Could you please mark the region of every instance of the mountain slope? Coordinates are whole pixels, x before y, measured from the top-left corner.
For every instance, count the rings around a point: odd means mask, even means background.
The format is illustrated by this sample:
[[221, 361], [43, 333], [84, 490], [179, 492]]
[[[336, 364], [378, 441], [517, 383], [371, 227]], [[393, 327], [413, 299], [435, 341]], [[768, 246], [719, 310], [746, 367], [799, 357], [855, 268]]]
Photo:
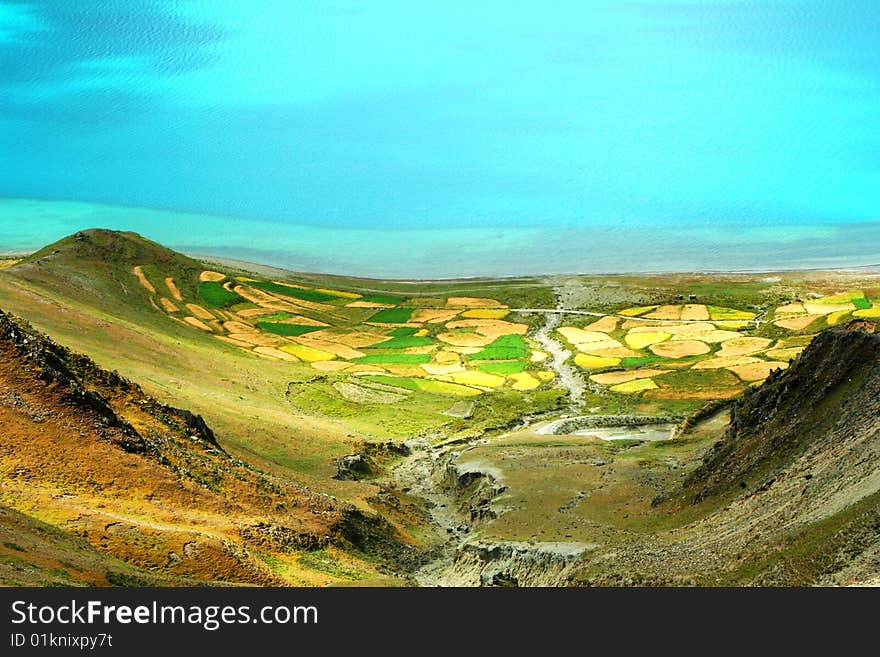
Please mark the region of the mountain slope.
[[679, 488], [655, 500], [656, 514], [676, 526], [673, 530], [644, 537], [600, 576], [592, 578], [593, 583], [609, 583], [627, 580], [722, 585], [812, 585], [875, 581], [880, 575], [880, 335], [854, 330], [826, 330], [816, 338], [786, 371], [776, 371], [761, 387], [749, 391], [732, 409], [732, 420], [722, 439], [707, 451], [701, 464], [690, 473]]
[[[73, 353], [0, 311], [0, 482], [0, 503], [20, 513], [4, 513], [0, 534], [13, 534], [4, 544], [10, 550], [26, 545], [32, 562], [48, 568], [59, 543], [75, 544], [79, 538], [117, 563], [114, 572], [122, 572], [119, 561], [147, 574], [135, 580], [181, 583], [214, 582], [325, 584], [340, 579], [333, 572], [351, 573], [341, 579], [370, 576], [374, 568], [343, 553], [370, 542], [376, 550], [400, 551], [387, 524], [350, 506], [254, 468], [223, 451], [202, 418], [158, 402], [125, 378], [97, 367], [90, 359]], [[70, 579], [96, 583], [111, 582], [112, 571], [101, 572], [101, 560], [91, 559], [93, 571], [70, 574]], [[44, 523], [73, 535], [69, 540], [58, 534], [50, 541], [34, 540], [35, 528]], [[320, 563], [339, 563], [337, 571], [310, 567], [318, 554]]]

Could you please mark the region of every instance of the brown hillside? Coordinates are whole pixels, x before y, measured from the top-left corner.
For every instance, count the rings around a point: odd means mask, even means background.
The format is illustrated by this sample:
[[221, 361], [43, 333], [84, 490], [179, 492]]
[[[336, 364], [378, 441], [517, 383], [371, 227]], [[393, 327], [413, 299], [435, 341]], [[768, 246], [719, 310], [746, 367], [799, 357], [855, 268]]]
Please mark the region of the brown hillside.
[[[332, 554], [336, 546], [372, 541], [394, 549], [387, 525], [337, 501], [255, 469], [221, 450], [202, 418], [162, 404], [145, 394], [139, 386], [65, 349], [0, 310], [0, 503], [22, 513], [2, 527], [39, 523], [63, 529], [103, 553], [148, 574], [154, 572], [175, 583], [208, 581], [262, 584], [328, 583], [328, 579], [299, 566], [300, 555], [319, 549]], [[91, 566], [68, 565], [72, 579], [97, 583], [110, 583], [100, 561], [92, 560]], [[46, 568], [57, 561], [47, 557], [43, 561]], [[31, 541], [32, 549], [39, 552], [38, 542]], [[31, 553], [31, 564], [41, 562]]]

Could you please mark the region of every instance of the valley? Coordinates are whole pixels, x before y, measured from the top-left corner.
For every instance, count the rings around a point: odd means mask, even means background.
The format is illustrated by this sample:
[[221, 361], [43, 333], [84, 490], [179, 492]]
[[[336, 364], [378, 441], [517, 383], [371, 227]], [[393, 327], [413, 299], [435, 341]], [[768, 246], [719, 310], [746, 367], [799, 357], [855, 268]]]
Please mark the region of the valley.
[[[25, 567], [20, 551], [3, 547], [7, 581], [222, 583], [542, 586], [656, 584], [670, 585], [847, 583], [877, 577], [879, 540], [871, 522], [878, 512], [880, 429], [876, 423], [880, 308], [880, 275], [870, 270], [757, 274], [670, 274], [427, 281], [379, 281], [294, 273], [229, 261], [200, 262], [129, 233], [84, 230], [0, 270], [0, 310], [25, 320], [54, 341], [95, 361], [67, 379], [97, 393], [145, 440], [178, 432], [140, 407], [186, 409], [210, 428], [217, 453], [194, 457], [184, 436], [154, 443], [216, 474], [206, 489], [192, 468], [167, 470], [129, 454], [116, 464], [118, 447], [63, 397], [43, 398], [38, 378], [20, 379], [21, 363], [34, 361], [22, 342], [6, 336], [0, 406], [5, 447], [0, 463], [4, 545], [44, 545]], [[100, 462], [117, 474], [104, 481], [90, 469]], [[82, 556], [57, 566], [73, 540]], [[841, 566], [832, 553], [843, 548], [857, 555]], [[31, 334], [9, 317], [7, 333]], [[56, 412], [66, 410], [49, 422], [33, 420]], [[37, 539], [43, 525], [57, 533]], [[783, 434], [798, 448], [778, 444]]]

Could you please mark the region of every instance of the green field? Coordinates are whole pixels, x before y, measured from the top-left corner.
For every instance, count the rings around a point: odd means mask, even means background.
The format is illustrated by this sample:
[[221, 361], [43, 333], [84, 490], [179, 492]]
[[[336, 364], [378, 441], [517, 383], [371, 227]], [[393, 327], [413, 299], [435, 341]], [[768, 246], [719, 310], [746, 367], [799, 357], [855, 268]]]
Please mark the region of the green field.
[[250, 286], [269, 292], [283, 295], [307, 301], [322, 303], [333, 301], [339, 301], [338, 297], [313, 290], [297, 288], [279, 284], [269, 281], [249, 282]]
[[289, 324], [273, 322], [259, 321], [256, 325], [260, 329], [273, 334], [288, 337], [301, 335], [318, 330], [321, 327], [293, 324]]
[[477, 365], [478, 369], [491, 374], [506, 375], [516, 374], [524, 371], [526, 365], [525, 361], [519, 360], [513, 361], [502, 361], [481, 363]]
[[399, 305], [405, 300], [400, 297], [388, 295], [379, 295], [375, 294], [373, 295], [368, 295], [364, 296], [359, 300], [364, 302], [385, 304], [392, 305]]
[[223, 308], [243, 300], [238, 295], [223, 288], [219, 282], [206, 281], [199, 283], [198, 289], [199, 297], [208, 305], [217, 308]]
[[414, 311], [412, 308], [394, 308], [392, 309], [386, 309], [382, 310], [370, 317], [369, 322], [386, 323], [392, 324], [397, 323], [407, 323], [410, 319]]
[[415, 347], [426, 346], [433, 344], [433, 341], [428, 337], [400, 336], [402, 337], [392, 337], [392, 338], [372, 346], [376, 349], [403, 349]]
[[469, 360], [513, 360], [524, 358], [528, 352], [528, 348], [522, 337], [518, 335], [504, 335], [496, 339], [491, 343], [476, 353], [467, 356]]

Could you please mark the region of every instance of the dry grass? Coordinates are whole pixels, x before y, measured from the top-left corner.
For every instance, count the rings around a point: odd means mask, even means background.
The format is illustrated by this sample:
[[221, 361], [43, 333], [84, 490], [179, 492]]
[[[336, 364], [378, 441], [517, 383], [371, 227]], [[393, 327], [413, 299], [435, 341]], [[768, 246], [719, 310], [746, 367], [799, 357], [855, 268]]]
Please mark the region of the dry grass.
[[355, 301], [350, 303], [346, 304], [346, 307], [351, 308], [381, 309], [386, 309], [396, 307], [392, 304], [387, 304], [375, 302], [363, 301]]
[[811, 315], [827, 315], [836, 312], [854, 310], [856, 309], [854, 304], [850, 303], [834, 304], [805, 302], [803, 305], [807, 313]]
[[[295, 342], [303, 346], [322, 352], [328, 353], [347, 360], [355, 359], [364, 356], [364, 352], [359, 351], [339, 343], [326, 340], [314, 340], [306, 335], [290, 338]], [[317, 360], [327, 360], [326, 358], [314, 359]]]
[[185, 306], [192, 314], [194, 316], [200, 319], [205, 320], [212, 320], [216, 318], [212, 313], [201, 306], [195, 304], [189, 303]]
[[437, 339], [450, 345], [461, 347], [481, 347], [489, 344], [494, 340], [491, 337], [474, 333], [445, 332], [437, 335]]
[[178, 312], [179, 308], [169, 299], [165, 297], [160, 297], [159, 300], [160, 303], [166, 312]]
[[789, 365], [787, 362], [773, 361], [760, 361], [760, 362], [741, 365], [727, 368], [745, 382], [750, 382], [759, 381], [767, 378], [772, 370], [779, 369], [787, 369]]
[[142, 266], [138, 265], [133, 268], [133, 273], [138, 279], [141, 285], [152, 294], [157, 293], [154, 287], [146, 277], [143, 272]]
[[529, 372], [522, 372], [514, 374], [508, 376], [509, 379], [513, 381], [511, 388], [518, 391], [526, 391], [536, 389], [541, 385], [541, 381], [534, 377]]
[[502, 319], [507, 316], [510, 312], [509, 310], [499, 309], [472, 309], [461, 313], [461, 317], [465, 318], [484, 319]]
[[330, 360], [332, 361], [315, 361], [311, 363], [311, 367], [319, 371], [332, 372], [347, 370], [352, 367], [352, 365], [343, 361]]
[[694, 340], [669, 341], [651, 345], [650, 349], [654, 354], [665, 358], [676, 359], [704, 354], [710, 352], [710, 347], [704, 342]]
[[734, 368], [738, 366], [765, 362], [757, 358], [749, 356], [727, 356], [708, 359], [695, 364], [692, 369], [696, 370], [709, 369]]
[[651, 369], [642, 369], [637, 370], [618, 372], [613, 372], [601, 374], [596, 374], [589, 377], [594, 382], [604, 385], [615, 385], [639, 379], [653, 377], [668, 374], [671, 370]]
[[677, 305], [663, 305], [650, 312], [643, 315], [644, 318], [667, 320], [679, 320], [682, 316], [683, 306]]
[[172, 277], [166, 277], [164, 280], [165, 284], [171, 295], [173, 299], [179, 302], [183, 302], [183, 298], [181, 294]]
[[649, 346], [663, 342], [671, 338], [672, 334], [665, 332], [647, 332], [635, 333], [631, 332], [626, 335], [624, 339], [628, 346], [635, 350], [639, 350]]
[[458, 316], [459, 310], [427, 308], [420, 308], [414, 310], [410, 318], [411, 322], [422, 323], [443, 323], [451, 320]]
[[680, 319], [685, 320], [696, 320], [705, 321], [710, 319], [710, 315], [707, 306], [700, 304], [687, 304], [683, 306]]
[[472, 329], [480, 333], [493, 339], [506, 335], [525, 335], [528, 331], [528, 325], [524, 324], [509, 322], [504, 320], [482, 319], [468, 319], [449, 322], [445, 325], [447, 329], [455, 329], [459, 328]]
[[772, 344], [772, 340], [758, 337], [738, 337], [726, 341], [722, 343], [722, 349], [716, 354], [720, 357], [731, 357], [748, 355], [760, 352], [765, 350]]
[[282, 360], [293, 362], [298, 362], [301, 360], [294, 355], [273, 347], [263, 346], [258, 346], [253, 349], [254, 352], [263, 355]]
[[574, 360], [575, 364], [585, 369], [599, 369], [616, 366], [620, 364], [621, 360], [620, 358], [610, 357], [600, 357], [581, 353], [575, 355]]
[[505, 383], [505, 377], [495, 375], [478, 371], [467, 371], [456, 373], [442, 377], [443, 380], [448, 380], [459, 384], [481, 388], [497, 388], [501, 386]]
[[278, 349], [293, 355], [302, 360], [311, 362], [314, 361], [326, 361], [331, 360], [336, 356], [332, 353], [308, 346], [299, 344], [282, 344]]
[[644, 379], [635, 380], [615, 385], [610, 388], [611, 391], [622, 394], [634, 394], [659, 388], [657, 385], [652, 379], [648, 378]]
[[613, 331], [617, 328], [618, 321], [616, 318], [609, 316], [605, 316], [598, 320], [584, 327], [586, 331], [597, 332], [609, 333]]
[[212, 328], [200, 320], [194, 317], [186, 316], [188, 317], [183, 318], [183, 321], [192, 326], [199, 329], [204, 331], [213, 333]]
[[200, 278], [200, 282], [218, 282], [223, 281], [226, 277], [225, 275], [219, 272], [209, 270], [201, 271]]
[[672, 339], [676, 341], [685, 340], [696, 340], [711, 343], [723, 342], [740, 337], [742, 335], [734, 331], [714, 330], [688, 334], [684, 334], [674, 335]]
[[814, 322], [822, 316], [817, 315], [806, 315], [794, 317], [774, 320], [774, 324], [783, 328], [794, 331], [801, 331], [806, 329]]
[[803, 304], [799, 302], [776, 307], [775, 316], [784, 315], [795, 315], [808, 314]]
[[494, 299], [488, 298], [462, 297], [449, 297], [446, 304], [449, 307], [480, 308], [507, 308], [508, 306]]

